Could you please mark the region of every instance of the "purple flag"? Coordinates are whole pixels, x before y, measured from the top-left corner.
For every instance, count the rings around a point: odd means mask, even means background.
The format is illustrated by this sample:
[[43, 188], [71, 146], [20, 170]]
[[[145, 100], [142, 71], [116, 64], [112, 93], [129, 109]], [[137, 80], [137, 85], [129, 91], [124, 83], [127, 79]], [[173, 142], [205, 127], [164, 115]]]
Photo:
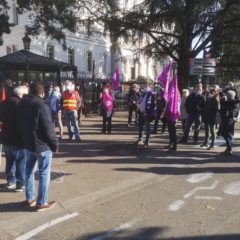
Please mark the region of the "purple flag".
[[179, 119], [180, 115], [180, 96], [178, 88], [178, 80], [176, 75], [175, 73], [168, 95], [168, 105], [169, 109], [168, 109], [172, 120], [175, 121], [177, 121]]
[[159, 74], [158, 79], [164, 89], [164, 97], [167, 102], [169, 89], [170, 79], [171, 71], [172, 63], [169, 63], [165, 68], [162, 73]]
[[114, 90], [119, 90], [121, 86], [120, 81], [120, 69], [118, 66], [115, 72], [112, 77], [111, 82], [113, 89]]
[[168, 80], [170, 79], [171, 68], [172, 64], [170, 62], [165, 68], [163, 71], [163, 72], [160, 73], [157, 79], [158, 79], [158, 80], [161, 84], [164, 89], [166, 85]]

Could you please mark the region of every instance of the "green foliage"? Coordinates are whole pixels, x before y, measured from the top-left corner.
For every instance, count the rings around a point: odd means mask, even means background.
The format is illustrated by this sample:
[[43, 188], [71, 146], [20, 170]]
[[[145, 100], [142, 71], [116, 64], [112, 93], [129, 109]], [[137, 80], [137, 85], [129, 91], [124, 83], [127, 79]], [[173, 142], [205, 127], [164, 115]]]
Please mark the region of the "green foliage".
[[240, 2], [235, 0], [231, 0], [227, 2], [227, 10], [221, 20], [221, 28], [214, 37], [213, 42], [211, 49], [212, 55], [219, 58], [220, 62], [222, 77], [226, 82], [233, 79], [238, 79], [239, 81], [240, 75], [240, 13], [239, 15], [240, 9]]
[[[66, 47], [65, 36], [65, 30], [75, 32], [78, 19], [76, 13], [77, 0], [40, 0], [17, 0], [18, 8], [18, 13], [22, 14], [26, 12], [30, 13], [31, 23], [30, 25], [26, 26], [26, 31], [31, 35], [39, 35], [41, 31], [45, 32], [47, 36], [51, 36], [52, 38], [57, 40], [62, 43], [64, 47]], [[0, 0], [0, 46], [2, 43], [2, 38], [1, 38], [4, 33], [10, 33], [9, 17], [4, 14], [4, 9], [8, 8], [7, 1], [5, 0]]]
[[[178, 73], [182, 86], [187, 85], [189, 68], [189, 58], [195, 57], [202, 51], [211, 47], [213, 41], [222, 28], [222, 19], [229, 11], [229, 2], [235, 0], [157, 0], [146, 0], [129, 10], [122, 9], [117, 15], [115, 11], [112, 15], [106, 10], [108, 14], [102, 15], [95, 12], [96, 19], [101, 19], [114, 37], [114, 40], [120, 37], [128, 39], [138, 39], [143, 33], [151, 39], [144, 50], [148, 53], [157, 56], [161, 56], [165, 54], [169, 55], [172, 59], [178, 63]], [[104, 5], [107, 6], [107, 0]], [[197, 44], [195, 39], [198, 39]]]

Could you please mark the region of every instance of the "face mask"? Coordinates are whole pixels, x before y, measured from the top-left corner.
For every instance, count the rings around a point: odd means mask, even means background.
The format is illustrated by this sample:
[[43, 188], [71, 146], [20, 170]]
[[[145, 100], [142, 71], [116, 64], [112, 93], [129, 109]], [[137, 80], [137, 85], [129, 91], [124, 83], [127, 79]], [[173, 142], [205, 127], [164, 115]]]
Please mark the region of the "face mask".
[[66, 90], [71, 91], [72, 90], [72, 86], [68, 85], [66, 86]]
[[55, 90], [53, 92], [54, 97], [55, 96], [59, 96], [60, 94], [60, 92]]
[[80, 87], [78, 86], [75, 88], [78, 90], [80, 90]]
[[45, 92], [43, 92], [40, 97], [43, 98], [45, 97]]
[[103, 92], [107, 94], [109, 93], [108, 89], [104, 89], [104, 91]]

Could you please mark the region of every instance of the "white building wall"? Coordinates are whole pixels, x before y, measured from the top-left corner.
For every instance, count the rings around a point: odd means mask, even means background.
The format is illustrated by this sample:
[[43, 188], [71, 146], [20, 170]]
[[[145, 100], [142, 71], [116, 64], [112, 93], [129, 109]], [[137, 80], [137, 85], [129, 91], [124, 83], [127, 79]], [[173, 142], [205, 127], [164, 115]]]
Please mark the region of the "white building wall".
[[[74, 63], [77, 67], [79, 72], [87, 74], [92, 74], [87, 71], [87, 52], [91, 51], [93, 55], [93, 60], [95, 60], [95, 70], [96, 76], [102, 78], [109, 77], [119, 65], [122, 73], [122, 81], [128, 81], [132, 80], [132, 68], [135, 68], [135, 79], [140, 75], [145, 76], [151, 79], [155, 79], [156, 75], [154, 72], [154, 67], [158, 73], [162, 68], [163, 63], [157, 63], [152, 59], [147, 57], [142, 54], [136, 56], [136, 46], [122, 42], [120, 42], [120, 54], [114, 54], [114, 59], [112, 59], [111, 46], [110, 41], [99, 36], [89, 36], [78, 33], [75, 34], [67, 32], [66, 35], [67, 43], [67, 47], [74, 49], [75, 55]], [[39, 37], [31, 37], [32, 41], [31, 44], [31, 51], [40, 55], [46, 56], [47, 54], [46, 50], [48, 45], [54, 45], [54, 58], [60, 61], [67, 62], [67, 51], [64, 51], [61, 45], [57, 41], [45, 36], [43, 33]], [[17, 50], [23, 49], [23, 44], [22, 40], [25, 30], [25, 25], [29, 23], [29, 19], [28, 14], [18, 15], [18, 25], [12, 27], [11, 34], [4, 35], [4, 44], [0, 48], [0, 56], [6, 55], [6, 50], [7, 46], [16, 45]], [[133, 5], [139, 2], [135, 0], [128, 1], [120, 0], [120, 5], [124, 6], [129, 9], [133, 7]], [[14, 1], [9, 0], [10, 5], [9, 14], [11, 23], [14, 21], [13, 12], [13, 7]], [[104, 55], [107, 54], [107, 63], [106, 72], [104, 72]]]

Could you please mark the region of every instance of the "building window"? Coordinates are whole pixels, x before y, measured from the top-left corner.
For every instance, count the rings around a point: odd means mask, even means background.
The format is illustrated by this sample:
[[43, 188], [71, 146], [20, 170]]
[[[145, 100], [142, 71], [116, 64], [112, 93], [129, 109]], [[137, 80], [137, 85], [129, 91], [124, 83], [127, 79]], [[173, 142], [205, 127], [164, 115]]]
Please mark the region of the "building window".
[[135, 67], [131, 67], [131, 80], [135, 80]]
[[17, 45], [13, 44], [12, 45], [8, 45], [6, 48], [6, 54], [10, 54], [16, 52], [17, 50]]
[[54, 46], [50, 45], [47, 45], [47, 57], [51, 59], [54, 59]]
[[87, 52], [87, 69], [90, 73], [92, 70], [92, 64], [93, 60], [92, 56], [92, 52], [88, 51], [90, 52]]
[[108, 58], [107, 54], [104, 54], [103, 57], [103, 73], [105, 73], [106, 75], [107, 71], [107, 66]]
[[17, 50], [17, 45], [13, 44], [12, 47], [12, 53], [16, 52]]
[[12, 53], [11, 50], [11, 46], [10, 45], [6, 47], [6, 54], [8, 54]]
[[15, 1], [13, 4], [13, 23], [14, 25], [18, 25], [19, 24], [19, 20], [17, 10], [17, 6]]
[[67, 53], [68, 63], [72, 65], [74, 65], [74, 49], [68, 48]]

